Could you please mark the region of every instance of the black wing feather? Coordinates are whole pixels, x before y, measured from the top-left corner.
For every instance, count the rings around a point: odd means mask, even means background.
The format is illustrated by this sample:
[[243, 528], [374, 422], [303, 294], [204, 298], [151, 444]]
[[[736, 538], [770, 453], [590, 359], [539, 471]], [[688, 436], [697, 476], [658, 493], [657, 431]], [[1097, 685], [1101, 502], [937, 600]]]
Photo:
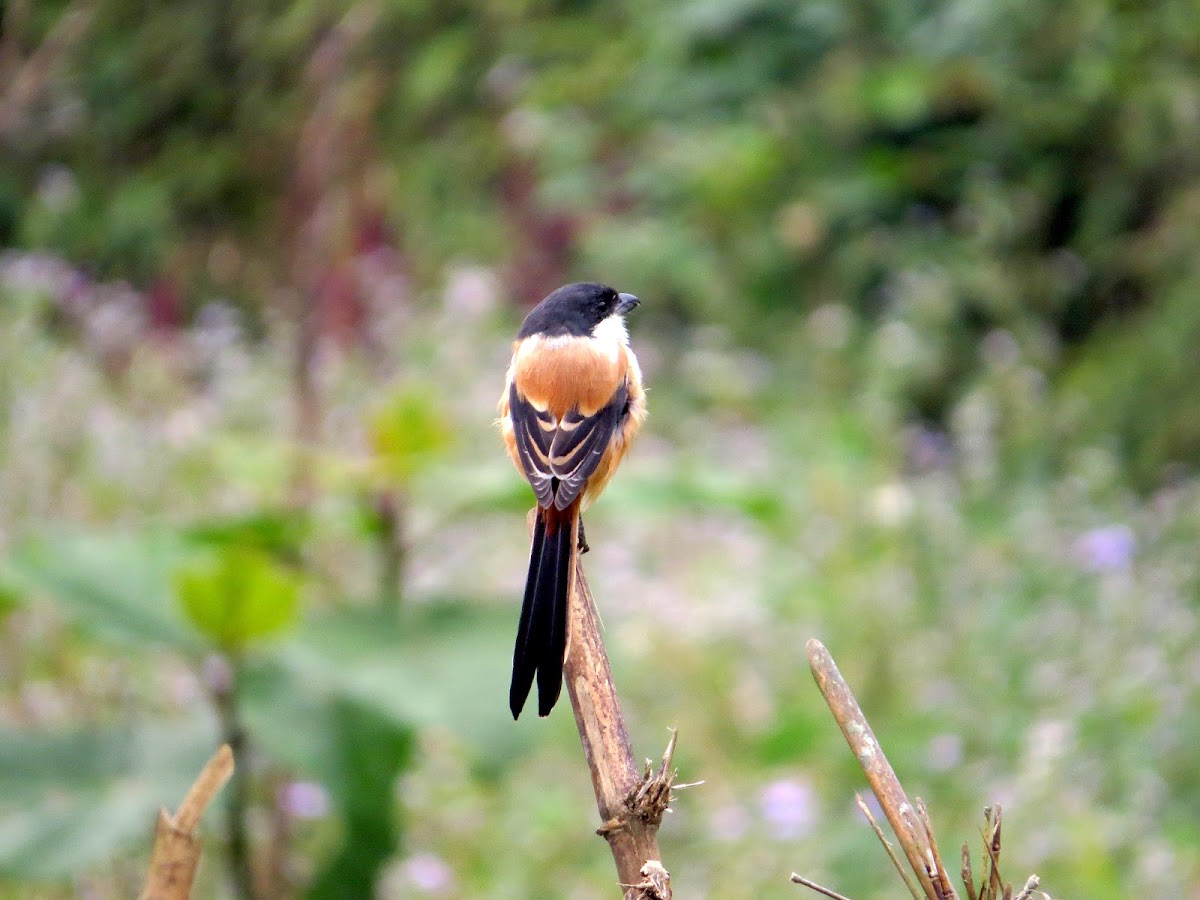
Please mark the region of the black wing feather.
[[557, 423], [550, 411], [539, 411], [519, 393], [514, 383], [509, 390], [509, 410], [518, 452], [526, 477], [533, 489], [539, 506], [545, 507], [552, 504], [554, 496], [554, 473], [550, 464], [551, 447], [556, 433]]
[[623, 381], [607, 404], [592, 416], [582, 416], [576, 408], [564, 416], [550, 446], [548, 454], [552, 475], [560, 480], [554, 494], [554, 505], [562, 510], [577, 498], [601, 460], [613, 434], [620, 425], [627, 401], [627, 386]]

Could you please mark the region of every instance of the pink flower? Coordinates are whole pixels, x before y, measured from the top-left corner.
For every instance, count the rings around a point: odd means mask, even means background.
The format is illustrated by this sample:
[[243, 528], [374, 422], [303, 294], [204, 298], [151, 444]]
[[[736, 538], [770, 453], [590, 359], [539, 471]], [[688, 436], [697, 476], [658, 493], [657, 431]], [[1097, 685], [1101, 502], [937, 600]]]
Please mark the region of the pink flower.
[[453, 882], [453, 872], [444, 860], [432, 853], [421, 853], [408, 858], [401, 866], [401, 880], [422, 893], [438, 894], [448, 892]]
[[293, 781], [283, 786], [279, 791], [278, 800], [279, 805], [290, 817], [298, 819], [316, 819], [325, 816], [329, 811], [330, 803], [327, 791], [319, 783], [303, 781]]
[[761, 793], [760, 802], [764, 820], [773, 836], [780, 839], [794, 839], [808, 833], [815, 824], [817, 817], [814, 792], [807, 780], [780, 779], [767, 785]]
[[1135, 536], [1128, 526], [1121, 524], [1114, 524], [1089, 530], [1078, 537], [1073, 545], [1073, 554], [1085, 571], [1093, 573], [1106, 573], [1126, 571], [1130, 568], [1136, 548]]

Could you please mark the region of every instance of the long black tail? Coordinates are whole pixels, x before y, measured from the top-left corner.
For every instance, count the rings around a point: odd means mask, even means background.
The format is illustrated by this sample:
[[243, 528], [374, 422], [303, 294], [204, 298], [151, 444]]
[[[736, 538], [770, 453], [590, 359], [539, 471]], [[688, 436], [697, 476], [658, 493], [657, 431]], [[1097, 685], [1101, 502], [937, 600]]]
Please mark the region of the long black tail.
[[560, 695], [567, 638], [568, 603], [574, 566], [578, 504], [573, 504], [565, 510], [538, 507], [536, 515], [529, 568], [515, 646], [509, 708], [516, 720], [519, 716], [537, 674], [539, 717], [548, 715]]

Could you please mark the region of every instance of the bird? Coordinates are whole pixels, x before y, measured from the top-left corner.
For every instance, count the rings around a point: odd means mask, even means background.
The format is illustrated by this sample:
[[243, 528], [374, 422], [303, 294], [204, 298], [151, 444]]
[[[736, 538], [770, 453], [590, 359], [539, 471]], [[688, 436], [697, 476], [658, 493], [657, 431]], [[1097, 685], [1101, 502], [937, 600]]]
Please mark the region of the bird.
[[564, 285], [550, 293], [526, 316], [517, 336], [498, 407], [501, 436], [511, 460], [533, 489], [536, 502], [530, 558], [514, 651], [509, 703], [514, 720], [518, 719], [537, 675], [539, 716], [548, 716], [560, 695], [568, 632], [568, 604], [574, 585], [577, 552], [587, 549], [580, 518], [583, 510], [603, 492], [647, 415], [640, 365], [630, 345], [624, 316], [640, 304], [638, 297], [595, 282], [581, 282]]

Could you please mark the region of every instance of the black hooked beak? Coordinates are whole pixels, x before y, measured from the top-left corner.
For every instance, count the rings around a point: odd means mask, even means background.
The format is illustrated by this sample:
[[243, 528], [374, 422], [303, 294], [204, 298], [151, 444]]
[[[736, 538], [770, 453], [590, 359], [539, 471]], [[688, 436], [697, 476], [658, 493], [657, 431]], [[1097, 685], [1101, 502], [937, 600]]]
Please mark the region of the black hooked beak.
[[618, 303], [616, 307], [616, 312], [622, 316], [639, 305], [640, 301], [638, 297], [628, 293], [618, 293]]

